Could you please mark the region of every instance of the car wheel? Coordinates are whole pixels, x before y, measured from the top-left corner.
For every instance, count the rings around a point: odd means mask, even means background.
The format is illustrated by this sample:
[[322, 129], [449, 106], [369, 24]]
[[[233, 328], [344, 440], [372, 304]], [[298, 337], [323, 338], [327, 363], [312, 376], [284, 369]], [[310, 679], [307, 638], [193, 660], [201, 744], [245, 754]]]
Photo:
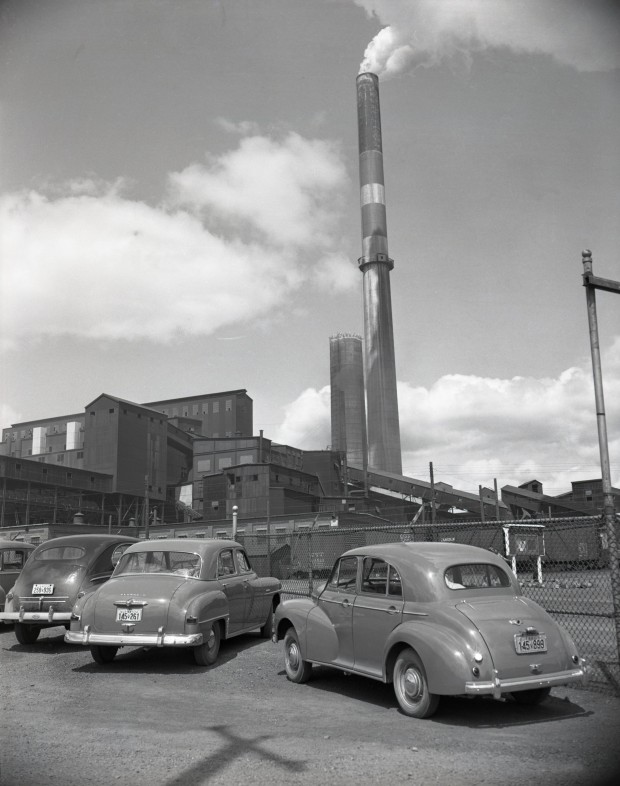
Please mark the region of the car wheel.
[[216, 661], [219, 653], [221, 636], [219, 623], [214, 623], [204, 637], [204, 643], [194, 648], [194, 658], [197, 665], [202, 666], [208, 666], [213, 665]]
[[516, 692], [512, 694], [513, 699], [518, 703], [522, 705], [527, 705], [531, 706], [536, 705], [544, 701], [550, 695], [550, 687], [540, 688]]
[[270, 605], [269, 612], [265, 624], [261, 627], [260, 632], [261, 636], [266, 639], [271, 638], [273, 631], [274, 614], [274, 610], [273, 605]]
[[118, 650], [118, 647], [106, 645], [92, 645], [90, 648], [91, 655], [95, 662], [100, 665], [104, 665], [112, 662], [116, 655]]
[[41, 628], [35, 625], [29, 625], [24, 623], [16, 622], [14, 628], [15, 635], [19, 643], [23, 645], [35, 643], [34, 642], [38, 639]]
[[439, 695], [430, 693], [424, 667], [418, 655], [411, 649], [407, 648], [401, 652], [396, 661], [393, 673], [393, 681], [394, 691], [400, 707], [404, 713], [409, 716], [422, 719], [430, 717], [436, 712], [439, 702]]
[[312, 664], [302, 659], [300, 646], [297, 634], [294, 628], [290, 627], [285, 633], [284, 640], [285, 667], [287, 678], [291, 681], [297, 683], [303, 683], [308, 681], [312, 671]]

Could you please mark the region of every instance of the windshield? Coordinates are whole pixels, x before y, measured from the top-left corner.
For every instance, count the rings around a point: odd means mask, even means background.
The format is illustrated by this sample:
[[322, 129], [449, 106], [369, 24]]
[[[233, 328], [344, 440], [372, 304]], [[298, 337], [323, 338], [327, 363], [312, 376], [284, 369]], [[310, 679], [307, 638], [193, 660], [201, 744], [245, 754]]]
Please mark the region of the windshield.
[[510, 580], [506, 572], [496, 565], [482, 564], [465, 564], [452, 566], [446, 570], [444, 576], [446, 585], [451, 589], [455, 590], [506, 587], [510, 587]]
[[193, 552], [163, 551], [138, 551], [124, 554], [119, 561], [112, 576], [141, 573], [168, 573], [193, 578], [200, 577], [201, 558]]
[[35, 559], [41, 561], [73, 561], [78, 560], [84, 556], [86, 552], [84, 548], [77, 546], [55, 546], [43, 549], [35, 553]]

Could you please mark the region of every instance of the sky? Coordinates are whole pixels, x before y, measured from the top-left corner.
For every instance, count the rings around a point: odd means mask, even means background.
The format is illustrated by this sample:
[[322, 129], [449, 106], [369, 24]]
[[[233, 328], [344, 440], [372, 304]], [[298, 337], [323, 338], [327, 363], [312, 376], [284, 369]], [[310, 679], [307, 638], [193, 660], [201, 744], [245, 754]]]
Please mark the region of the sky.
[[[329, 336], [363, 332], [360, 222], [355, 77], [361, 68], [379, 74], [380, 87], [395, 346], [404, 473], [427, 481], [432, 461], [435, 479], [466, 490], [539, 480], [549, 495], [569, 491], [571, 480], [601, 477], [581, 251], [592, 249], [595, 275], [620, 281], [620, 10], [605, 0], [74, 0], [0, 0], [0, 425], [79, 412], [103, 391], [138, 403], [244, 388], [254, 401], [254, 433], [303, 449], [324, 449], [330, 444]], [[598, 291], [597, 304], [612, 482], [620, 487], [620, 297]]]

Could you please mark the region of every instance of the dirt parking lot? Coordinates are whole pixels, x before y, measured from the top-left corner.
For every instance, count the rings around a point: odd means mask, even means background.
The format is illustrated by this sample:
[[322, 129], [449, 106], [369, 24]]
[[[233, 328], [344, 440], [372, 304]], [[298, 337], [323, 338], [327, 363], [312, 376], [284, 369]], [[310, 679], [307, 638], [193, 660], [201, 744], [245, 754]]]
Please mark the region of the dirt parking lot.
[[96, 667], [87, 649], [65, 644], [61, 627], [44, 631], [36, 645], [19, 646], [11, 628], [0, 631], [0, 754], [2, 786], [99, 786], [120, 783], [141, 786], [199, 786], [203, 784], [369, 784], [373, 783], [476, 784], [536, 784], [570, 786], [612, 783], [620, 762], [620, 699], [594, 692], [557, 687], [546, 704], [532, 709], [509, 701], [444, 699], [437, 716], [423, 722], [400, 714], [390, 686], [318, 667], [308, 685], [295, 685], [285, 680], [281, 647], [250, 634], [223, 644], [218, 664], [207, 670], [194, 665], [190, 652], [166, 650], [122, 650], [110, 666]]

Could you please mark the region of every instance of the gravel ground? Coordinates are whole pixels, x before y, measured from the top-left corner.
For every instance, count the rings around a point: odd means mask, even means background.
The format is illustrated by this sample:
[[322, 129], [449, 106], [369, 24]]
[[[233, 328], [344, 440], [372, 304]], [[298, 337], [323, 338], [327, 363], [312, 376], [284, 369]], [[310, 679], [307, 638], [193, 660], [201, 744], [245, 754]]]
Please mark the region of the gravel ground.
[[251, 634], [223, 643], [218, 663], [208, 670], [195, 666], [189, 651], [122, 649], [114, 662], [102, 668], [94, 664], [86, 648], [64, 644], [62, 628], [45, 630], [36, 645], [20, 646], [10, 628], [0, 631], [0, 783], [4, 786], [108, 786], [117, 782], [137, 786], [199, 786], [203, 784], [333, 784], [416, 783], [467, 786], [471, 784], [577, 786], [615, 783], [620, 769], [620, 699], [584, 690], [556, 688], [547, 703], [532, 709], [509, 701], [444, 699], [436, 716], [426, 721], [411, 720], [399, 712], [390, 686], [318, 667], [308, 685], [293, 685], [284, 677], [282, 647]]

